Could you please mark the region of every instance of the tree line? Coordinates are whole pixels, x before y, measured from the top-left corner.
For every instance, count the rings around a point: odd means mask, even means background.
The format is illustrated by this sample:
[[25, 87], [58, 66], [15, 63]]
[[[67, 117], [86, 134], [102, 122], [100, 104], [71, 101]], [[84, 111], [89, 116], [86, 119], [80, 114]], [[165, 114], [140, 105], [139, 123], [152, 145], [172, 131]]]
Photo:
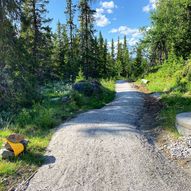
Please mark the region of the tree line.
[[[11, 107], [13, 108], [24, 105], [30, 105], [32, 101], [39, 98], [39, 87], [48, 82], [56, 80], [62, 80], [74, 82], [80, 70], [87, 79], [111, 78], [122, 75], [125, 76], [129, 75], [128, 65], [130, 58], [126, 38], [124, 36], [124, 43], [118, 42], [118, 49], [116, 54], [114, 42], [112, 39], [111, 48], [108, 47], [108, 42], [103, 37], [101, 33], [97, 36], [95, 35], [94, 20], [95, 11], [91, 7], [91, 0], [79, 0], [78, 4], [74, 5], [72, 0], [66, 0], [66, 5], [65, 12], [67, 20], [64, 24], [58, 22], [57, 27], [57, 31], [53, 32], [50, 26], [51, 19], [47, 17], [47, 8], [48, 0], [0, 0], [0, 101], [0, 107], [4, 109]], [[78, 12], [79, 28], [74, 21], [74, 17]]]

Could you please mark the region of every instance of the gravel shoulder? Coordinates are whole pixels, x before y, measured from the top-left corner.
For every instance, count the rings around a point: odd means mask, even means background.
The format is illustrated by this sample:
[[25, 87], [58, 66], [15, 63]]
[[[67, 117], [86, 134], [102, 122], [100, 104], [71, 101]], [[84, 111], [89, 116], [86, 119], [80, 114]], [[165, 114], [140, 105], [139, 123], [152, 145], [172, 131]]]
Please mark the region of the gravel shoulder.
[[26, 190], [29, 191], [149, 191], [191, 191], [190, 176], [180, 168], [179, 168], [151, 144], [141, 131], [141, 125], [144, 114], [144, 94], [138, 91], [129, 83], [122, 81], [118, 81], [116, 85], [116, 99], [111, 103], [99, 110], [93, 110], [79, 115], [75, 118], [61, 125], [53, 137], [47, 150], [46, 157], [46, 163], [41, 167], [28, 184]]

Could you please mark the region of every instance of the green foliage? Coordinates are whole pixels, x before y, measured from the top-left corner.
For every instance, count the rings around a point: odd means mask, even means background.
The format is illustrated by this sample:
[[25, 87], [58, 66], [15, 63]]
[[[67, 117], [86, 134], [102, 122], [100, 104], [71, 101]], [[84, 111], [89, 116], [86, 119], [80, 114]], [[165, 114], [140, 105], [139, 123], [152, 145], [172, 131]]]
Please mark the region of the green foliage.
[[33, 105], [32, 109], [24, 109], [20, 112], [15, 121], [15, 123], [19, 125], [22, 128], [26, 126], [27, 125], [34, 125], [36, 129], [37, 128], [48, 129], [55, 127], [56, 123], [56, 119], [55, 118], [56, 112], [54, 109], [47, 106], [46, 107], [38, 104], [34, 104], [36, 105]]
[[185, 59], [189, 58], [190, 53], [191, 41], [191, 35], [190, 31], [191, 25], [191, 8], [189, 0], [176, 0], [172, 1], [166, 0], [159, 0], [155, 11], [152, 12], [151, 16], [151, 20], [152, 24], [149, 30], [147, 30], [144, 40], [148, 54], [149, 54], [151, 63], [154, 64], [163, 63], [163, 61], [167, 59], [169, 54], [172, 50], [177, 56], [181, 56]]
[[76, 81], [74, 82], [77, 82], [85, 80], [85, 79], [81, 66], [77, 76], [76, 77]]
[[168, 60], [166, 60], [162, 66], [155, 66], [151, 68], [148, 74], [143, 77], [148, 80], [149, 80], [149, 84], [146, 86], [148, 87], [150, 91], [161, 92], [165, 91], [169, 91], [178, 90], [176, 89], [180, 86], [179, 85], [177, 82], [182, 80], [182, 74], [181, 76], [182, 70], [185, 66], [184, 61], [182, 58], [179, 58], [172, 54], [172, 55], [169, 56]]

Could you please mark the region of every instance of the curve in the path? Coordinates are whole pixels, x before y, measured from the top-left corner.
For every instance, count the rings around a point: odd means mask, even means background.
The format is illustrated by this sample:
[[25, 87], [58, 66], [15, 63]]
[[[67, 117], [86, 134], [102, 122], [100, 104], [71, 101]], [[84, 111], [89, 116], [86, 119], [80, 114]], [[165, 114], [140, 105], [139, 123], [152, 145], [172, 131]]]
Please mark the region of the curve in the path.
[[46, 164], [42, 166], [30, 182], [26, 191], [191, 191], [190, 177], [171, 163], [159, 152], [154, 149], [147, 141], [138, 129], [140, 118], [142, 114], [144, 101], [143, 94], [137, 91], [127, 82], [119, 81], [116, 85], [116, 99], [102, 109], [90, 111], [82, 114], [68, 122], [63, 124], [55, 134], [51, 141], [46, 154], [47, 158]]

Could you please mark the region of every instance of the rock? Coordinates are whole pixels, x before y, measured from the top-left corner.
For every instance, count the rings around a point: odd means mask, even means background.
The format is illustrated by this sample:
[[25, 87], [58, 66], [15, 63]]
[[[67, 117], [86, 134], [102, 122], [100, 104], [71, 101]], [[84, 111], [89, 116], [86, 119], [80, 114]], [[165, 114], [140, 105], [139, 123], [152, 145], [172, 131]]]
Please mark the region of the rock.
[[186, 112], [188, 113], [182, 113], [177, 115], [176, 118], [176, 127], [179, 133], [184, 136], [190, 136], [191, 134], [191, 112]]
[[5, 149], [1, 149], [0, 152], [1, 157], [2, 155], [2, 159], [9, 159], [14, 157], [14, 153], [15, 152], [11, 151]]
[[19, 143], [22, 143], [24, 145], [24, 149], [25, 151], [27, 147], [29, 142], [28, 140], [23, 140]]
[[61, 102], [63, 103], [67, 103], [71, 101], [69, 100], [71, 100], [69, 96], [65, 96], [61, 98]]
[[101, 88], [101, 84], [99, 82], [95, 81], [82, 81], [75, 83], [73, 86], [73, 88], [74, 90], [79, 92], [85, 95], [86, 96], [98, 95], [101, 91], [102, 90]]
[[11, 135], [7, 137], [7, 140], [14, 143], [19, 143], [24, 140], [24, 136], [19, 134], [11, 134]]
[[10, 143], [5, 143], [4, 146], [4, 148], [10, 151], [14, 151], [13, 150], [9, 144]]

